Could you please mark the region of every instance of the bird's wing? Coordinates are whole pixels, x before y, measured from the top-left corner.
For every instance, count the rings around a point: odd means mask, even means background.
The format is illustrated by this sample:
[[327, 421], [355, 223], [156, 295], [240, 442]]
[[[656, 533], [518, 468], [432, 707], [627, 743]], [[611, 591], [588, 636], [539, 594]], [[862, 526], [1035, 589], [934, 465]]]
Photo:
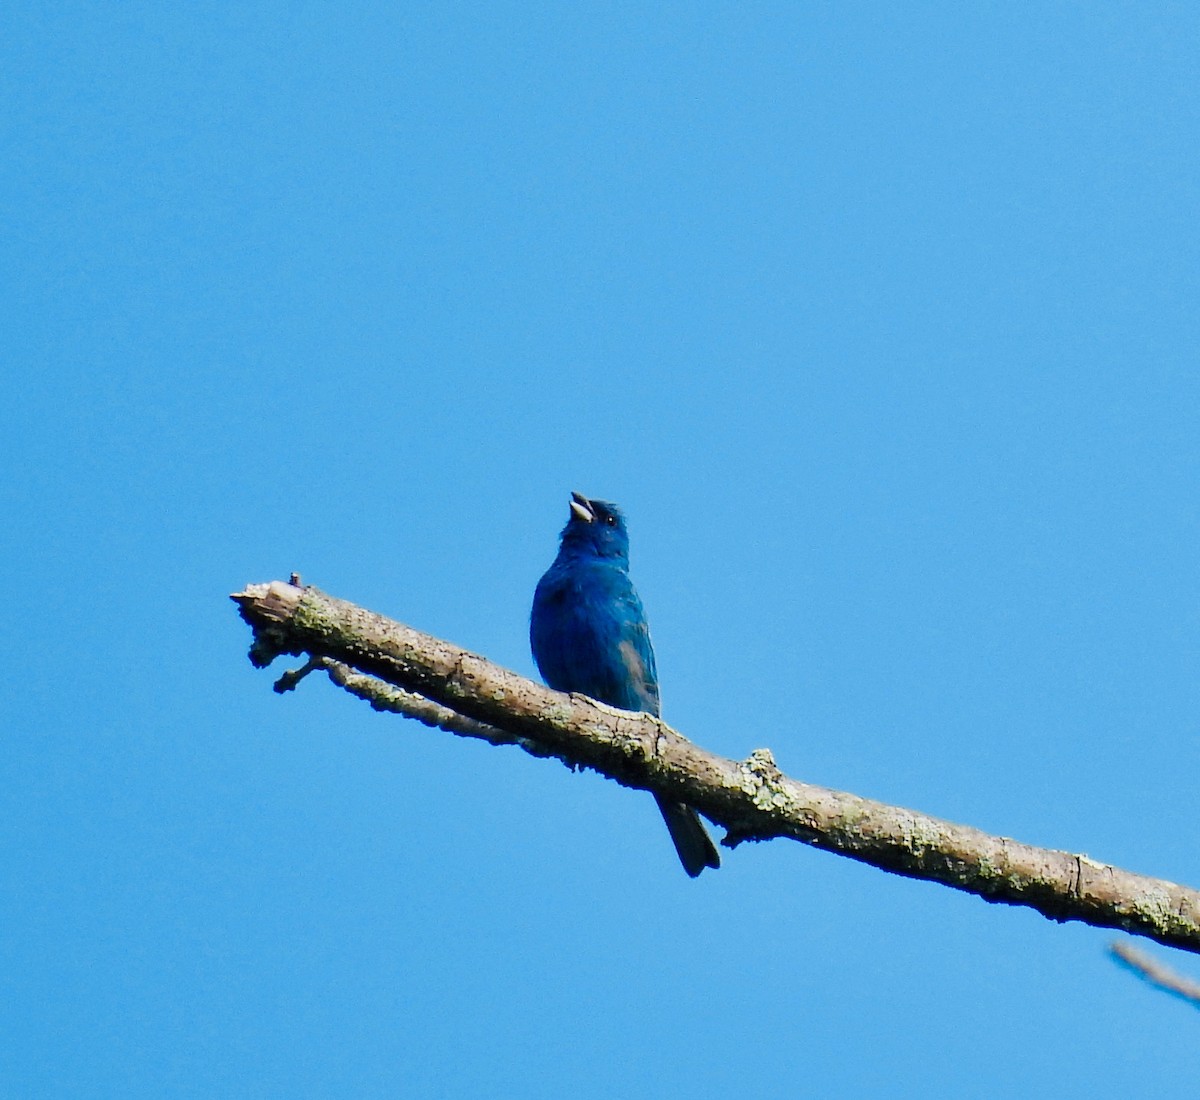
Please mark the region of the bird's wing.
[[[636, 614], [626, 620], [618, 648], [619, 658], [625, 670], [627, 687], [630, 694], [628, 709], [644, 710], [656, 715], [660, 714], [660, 698], [654, 652], [650, 638], [648, 626], [642, 614]], [[638, 611], [642, 610], [638, 602]]]

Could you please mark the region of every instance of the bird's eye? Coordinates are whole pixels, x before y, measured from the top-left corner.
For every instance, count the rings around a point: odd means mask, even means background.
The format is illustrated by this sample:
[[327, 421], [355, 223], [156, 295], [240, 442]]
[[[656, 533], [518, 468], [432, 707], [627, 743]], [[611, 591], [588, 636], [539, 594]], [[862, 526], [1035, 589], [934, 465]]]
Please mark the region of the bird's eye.
[[611, 515], [605, 516], [605, 523], [610, 526], [615, 526], [616, 522], [616, 518]]

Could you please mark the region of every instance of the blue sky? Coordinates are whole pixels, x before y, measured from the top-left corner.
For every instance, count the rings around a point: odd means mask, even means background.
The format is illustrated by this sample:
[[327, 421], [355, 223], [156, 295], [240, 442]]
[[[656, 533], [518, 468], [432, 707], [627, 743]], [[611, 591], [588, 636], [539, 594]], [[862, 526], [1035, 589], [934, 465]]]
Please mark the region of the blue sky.
[[[653, 624], [666, 718], [699, 743], [734, 757], [768, 745], [789, 774], [1190, 884], [1200, 883], [1194, 824], [1200, 741], [1198, 260], [1200, 21], [1189, 5], [495, 5], [14, 5], [3, 15], [0, 140], [3, 557], [8, 584], [0, 892], [0, 1091], [13, 1096], [1040, 1096], [1143, 1095], [1196, 1080], [1200, 1020], [1105, 959], [1109, 935], [893, 877], [792, 843], [742, 847], [695, 883], [681, 874], [651, 800], [597, 778], [388, 718], [314, 680], [282, 699], [245, 659], [248, 636], [226, 594], [298, 570], [308, 581], [532, 674], [526, 622], [533, 585], [552, 557], [571, 488], [621, 502], [630, 517], [634, 574]], [[1193, 977], [1200, 961], [1158, 951]]]

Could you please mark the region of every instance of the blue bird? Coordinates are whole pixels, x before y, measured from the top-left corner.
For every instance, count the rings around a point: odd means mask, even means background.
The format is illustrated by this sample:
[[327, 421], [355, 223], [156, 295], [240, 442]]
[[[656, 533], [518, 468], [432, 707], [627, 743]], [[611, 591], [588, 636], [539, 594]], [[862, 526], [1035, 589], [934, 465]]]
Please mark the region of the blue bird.
[[[530, 638], [533, 657], [545, 682], [556, 690], [581, 693], [617, 708], [660, 715], [660, 701], [655, 660], [643, 606], [629, 577], [628, 538], [624, 516], [614, 504], [572, 493], [569, 521], [562, 532], [558, 556], [536, 586], [530, 621]], [[719, 868], [719, 854], [694, 808], [655, 795], [684, 869], [694, 878], [706, 867]]]

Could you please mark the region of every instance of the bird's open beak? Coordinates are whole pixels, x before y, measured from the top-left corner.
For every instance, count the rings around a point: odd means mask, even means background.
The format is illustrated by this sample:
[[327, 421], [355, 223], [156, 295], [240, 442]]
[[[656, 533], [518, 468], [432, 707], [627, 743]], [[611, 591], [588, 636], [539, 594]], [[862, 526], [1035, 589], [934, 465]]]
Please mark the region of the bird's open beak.
[[573, 516], [587, 523], [592, 523], [596, 517], [589, 500], [581, 494], [573, 491], [571, 495], [570, 508]]

